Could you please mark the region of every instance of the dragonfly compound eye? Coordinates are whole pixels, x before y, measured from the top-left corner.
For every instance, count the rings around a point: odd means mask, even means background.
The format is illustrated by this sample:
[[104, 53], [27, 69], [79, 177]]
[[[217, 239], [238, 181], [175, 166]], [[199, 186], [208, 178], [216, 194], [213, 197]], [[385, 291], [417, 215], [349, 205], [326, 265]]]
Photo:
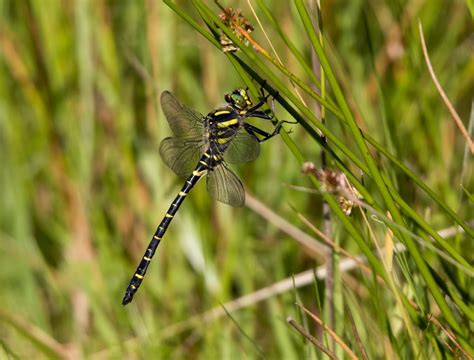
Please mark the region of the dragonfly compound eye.
[[239, 110], [244, 109], [251, 105], [250, 99], [249, 99], [245, 90], [241, 89], [236, 89], [233, 93], [229, 94], [228, 98], [227, 99], [230, 105]]

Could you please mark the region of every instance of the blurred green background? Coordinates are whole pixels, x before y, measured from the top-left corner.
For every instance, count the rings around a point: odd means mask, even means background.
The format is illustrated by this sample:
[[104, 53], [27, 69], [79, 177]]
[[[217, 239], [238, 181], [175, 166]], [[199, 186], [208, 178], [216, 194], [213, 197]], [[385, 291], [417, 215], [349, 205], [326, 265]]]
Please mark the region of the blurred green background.
[[[121, 303], [122, 294], [155, 229], [183, 182], [158, 157], [159, 142], [171, 133], [158, 103], [162, 90], [171, 90], [183, 103], [205, 114], [222, 102], [224, 93], [244, 84], [224, 54], [210, 44], [164, 4], [158, 1], [78, 1], [0, 0], [0, 284], [0, 357], [23, 358], [214, 358], [231, 359], [268, 357], [281, 359], [321, 357], [285, 321], [289, 315], [299, 319], [314, 333], [314, 323], [302, 317], [294, 303], [298, 300], [316, 313], [324, 295], [324, 281], [318, 281], [210, 321], [204, 321], [198, 314], [324, 263], [250, 207], [235, 209], [211, 200], [202, 181], [190, 194], [169, 229], [133, 303], [124, 308]], [[417, 21], [421, 20], [433, 66], [446, 93], [467, 124], [474, 94], [473, 27], [467, 1], [411, 0], [361, 1], [323, 1], [323, 25], [344, 92], [353, 109], [357, 110], [359, 126], [381, 142], [427, 184], [466, 221], [473, 217], [472, 206], [460, 185], [472, 193], [472, 155], [466, 163], [463, 140], [430, 79], [421, 51]], [[321, 195], [299, 191], [289, 185], [312, 186], [281, 139], [277, 137], [263, 145], [259, 160], [234, 169], [242, 178], [247, 190], [288, 222], [314, 236], [300, 220], [297, 210], [320, 228], [322, 223]], [[340, 293], [351, 308], [370, 358], [401, 358], [414, 354], [404, 348], [408, 336], [389, 320], [376, 320], [385, 303], [388, 319], [397, 318], [397, 310], [388, 298], [371, 302], [373, 292], [384, 291], [371, 276], [356, 271]], [[266, 1], [275, 19], [311, 66], [310, 45], [292, 2]], [[407, 177], [398, 176], [398, 191], [416, 212], [438, 230], [454, 225]], [[286, 67], [309, 83], [311, 82], [257, 6], [253, 4]], [[320, 149], [297, 124], [290, 135], [308, 160], [320, 164]], [[256, 29], [251, 35], [269, 49], [246, 1], [222, 1], [222, 5], [240, 8]], [[342, 227], [335, 220], [333, 237], [354, 256], [361, 253]], [[399, 331], [404, 334], [389, 354], [379, 344], [382, 337], [392, 338]], [[179, 7], [202, 24], [190, 1], [178, 1]], [[462, 236], [452, 243], [465, 250], [472, 249], [472, 238], [464, 245]], [[339, 334], [355, 342], [348, 321]], [[291, 120], [290, 115], [277, 104], [276, 116]], [[347, 134], [336, 128], [334, 132], [350, 145]], [[373, 219], [377, 234], [383, 239], [384, 229]], [[211, 0], [207, 2], [217, 15], [219, 10]]]

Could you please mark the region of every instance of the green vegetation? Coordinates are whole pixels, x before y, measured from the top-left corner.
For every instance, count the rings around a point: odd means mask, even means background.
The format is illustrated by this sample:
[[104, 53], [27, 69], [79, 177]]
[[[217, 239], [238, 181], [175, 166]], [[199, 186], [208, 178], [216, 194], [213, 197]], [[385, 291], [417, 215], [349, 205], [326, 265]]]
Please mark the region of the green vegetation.
[[[422, 50], [419, 27], [421, 23], [432, 66], [442, 88], [473, 137], [474, 64], [472, 54], [472, 1], [324, 1], [321, 15], [309, 2], [255, 1], [221, 2], [244, 15], [228, 11], [219, 21], [220, 7], [214, 1], [64, 1], [0, 1], [0, 284], [0, 358], [167, 358], [238, 359], [242, 358], [313, 359], [338, 358], [400, 359], [465, 358], [473, 356], [474, 304], [473, 155], [430, 76]], [[224, 101], [223, 95], [237, 87], [248, 86], [256, 101], [260, 85], [274, 95], [277, 119], [297, 120], [299, 125], [285, 125], [281, 135], [263, 144], [257, 161], [234, 168], [248, 189], [247, 206], [238, 210], [211, 200], [202, 181], [193, 189], [169, 229], [132, 304], [120, 305], [124, 290], [155, 229], [183, 182], [158, 157], [159, 142], [171, 132], [158, 103], [161, 92], [168, 89], [187, 105], [205, 114]], [[339, 204], [341, 195], [352, 202], [352, 214], [348, 217]], [[223, 45], [240, 51], [222, 51]]]

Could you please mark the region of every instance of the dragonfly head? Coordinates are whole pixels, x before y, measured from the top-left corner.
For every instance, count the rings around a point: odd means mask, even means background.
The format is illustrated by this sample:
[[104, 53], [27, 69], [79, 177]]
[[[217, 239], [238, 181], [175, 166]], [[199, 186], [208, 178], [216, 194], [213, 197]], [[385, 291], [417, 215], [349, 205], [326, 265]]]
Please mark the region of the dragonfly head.
[[236, 88], [232, 93], [225, 94], [225, 101], [230, 105], [235, 108], [239, 110], [244, 110], [252, 106], [252, 102], [249, 97], [247, 89], [240, 88]]

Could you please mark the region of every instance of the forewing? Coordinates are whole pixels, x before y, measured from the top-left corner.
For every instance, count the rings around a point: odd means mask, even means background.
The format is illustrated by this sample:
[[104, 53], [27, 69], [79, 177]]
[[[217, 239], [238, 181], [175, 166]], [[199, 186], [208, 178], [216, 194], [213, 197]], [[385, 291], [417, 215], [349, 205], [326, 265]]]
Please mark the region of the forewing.
[[193, 138], [194, 137], [202, 137], [204, 132], [203, 123], [204, 116], [180, 103], [178, 99], [169, 91], [164, 91], [161, 95], [161, 102], [162, 108], [172, 131], [177, 137]]
[[255, 160], [258, 156], [260, 151], [260, 146], [258, 140], [253, 136], [245, 132], [240, 132], [235, 135], [235, 138], [231, 140], [229, 145], [224, 155], [226, 161], [231, 164], [239, 164]]
[[226, 167], [225, 163], [221, 163], [210, 171], [209, 171], [206, 184], [208, 192], [215, 200], [237, 207], [242, 207], [245, 202], [245, 194], [243, 186], [238, 176]]
[[166, 165], [172, 169], [178, 176], [183, 177], [189, 176], [197, 165], [203, 150], [203, 145], [202, 141], [196, 141], [180, 138], [168, 137], [161, 142], [159, 151], [162, 158]]

